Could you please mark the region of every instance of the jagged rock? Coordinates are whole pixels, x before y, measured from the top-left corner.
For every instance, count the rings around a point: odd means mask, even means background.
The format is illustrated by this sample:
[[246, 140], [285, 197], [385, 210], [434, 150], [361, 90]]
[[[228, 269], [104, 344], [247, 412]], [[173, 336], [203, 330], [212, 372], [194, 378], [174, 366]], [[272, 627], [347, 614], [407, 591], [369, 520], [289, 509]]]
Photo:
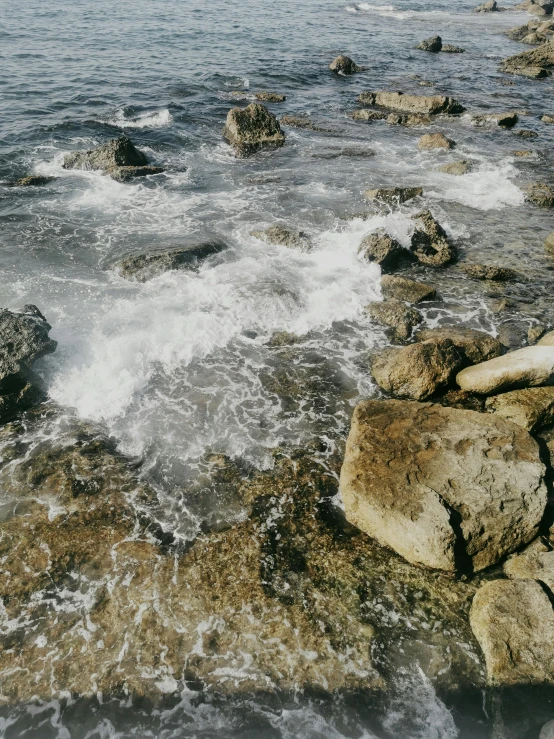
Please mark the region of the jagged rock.
[[514, 270], [509, 268], [504, 268], [491, 265], [469, 264], [467, 265], [462, 265], [462, 269], [471, 277], [479, 280], [502, 281], [509, 281], [515, 279], [518, 273]]
[[498, 12], [504, 10], [498, 6], [496, 0], [486, 0], [488, 1], [475, 8], [473, 12], [477, 13], [481, 13]]
[[401, 300], [407, 302], [416, 304], [424, 301], [436, 299], [436, 289], [429, 285], [422, 283], [400, 276], [384, 274], [381, 279], [381, 290], [384, 298], [389, 299]]
[[113, 167], [105, 171], [113, 179], [120, 182], [125, 182], [135, 178], [144, 177], [161, 173], [165, 171], [164, 167], [152, 166], [142, 166], [138, 167], [134, 166], [124, 166], [120, 167]]
[[354, 411], [340, 479], [340, 487], [347, 520], [412, 563], [449, 572], [475, 572], [490, 566], [535, 537], [546, 505], [547, 491], [538, 445], [524, 429], [494, 416], [427, 403], [367, 400], [359, 404]]
[[437, 35], [423, 41], [417, 45], [416, 49], [436, 53], [440, 52], [443, 47], [442, 41], [441, 37]]
[[201, 263], [212, 255], [218, 254], [228, 247], [225, 243], [217, 241], [210, 241], [171, 249], [126, 256], [114, 263], [111, 268], [125, 279], [137, 282], [145, 282], [168, 271], [183, 269], [196, 270]]
[[409, 339], [415, 326], [422, 322], [422, 316], [420, 312], [412, 307], [408, 306], [401, 300], [390, 299], [382, 302], [376, 302], [367, 306], [366, 311], [373, 320], [380, 324], [391, 328], [394, 340], [399, 342], [406, 341]]
[[237, 156], [248, 156], [262, 149], [272, 149], [280, 147], [285, 143], [285, 136], [275, 116], [264, 106], [259, 103], [252, 103], [243, 109], [237, 107], [230, 110], [227, 116], [223, 136], [234, 149]]
[[457, 375], [456, 380], [459, 386], [466, 391], [486, 395], [491, 395], [514, 389], [547, 385], [554, 383], [554, 347], [544, 346], [531, 346], [515, 351], [463, 370]]
[[279, 103], [286, 101], [286, 96], [282, 94], [275, 93], [262, 91], [255, 93], [255, 97], [258, 101], [262, 102]]
[[283, 246], [305, 252], [309, 252], [312, 247], [309, 237], [306, 233], [298, 231], [293, 231], [277, 225], [262, 231], [255, 231], [251, 232], [251, 236], [270, 244]]
[[460, 160], [460, 161], [448, 163], [440, 167], [439, 170], [444, 173], [456, 176], [461, 176], [469, 172], [473, 167], [472, 161], [464, 160]]
[[420, 150], [443, 149], [451, 149], [455, 147], [455, 142], [447, 138], [441, 133], [436, 133], [432, 134], [426, 134], [421, 137], [418, 143], [418, 147]]
[[461, 47], [455, 45], [449, 44], [443, 44], [442, 47], [441, 51], [444, 53], [449, 53], [456, 54], [465, 53], [465, 49]]
[[387, 349], [379, 353], [373, 360], [371, 366], [372, 374], [379, 387], [396, 397], [417, 400], [425, 400], [449, 385], [455, 374], [464, 364], [464, 358], [449, 339], [422, 342], [402, 348]]
[[541, 337], [537, 344], [540, 346], [554, 346], [554, 331], [550, 331]]
[[358, 252], [361, 258], [369, 262], [376, 262], [384, 273], [394, 271], [402, 260], [409, 257], [409, 252], [398, 242], [383, 230], [367, 235], [362, 241], [359, 247]]
[[532, 14], [538, 16], [543, 17], [552, 15], [552, 11], [554, 6], [550, 3], [546, 4], [533, 3], [528, 7], [527, 11]]
[[138, 150], [127, 136], [122, 136], [92, 150], [74, 152], [64, 157], [63, 168], [68, 169], [74, 168], [88, 170], [109, 170], [115, 167], [142, 167], [147, 165], [148, 161], [144, 153]]
[[530, 431], [534, 431], [554, 423], [554, 387], [534, 387], [509, 392], [488, 398], [486, 402], [487, 409], [523, 427]]
[[42, 186], [48, 184], [58, 178], [51, 176], [30, 175], [17, 180], [12, 183], [13, 186], [26, 187]]
[[412, 252], [421, 263], [431, 266], [444, 266], [454, 261], [457, 255], [455, 247], [449, 243], [447, 235], [443, 228], [434, 218], [430, 211], [424, 211], [412, 217], [416, 222], [416, 228], [412, 237], [411, 246]]
[[457, 101], [450, 97], [437, 95], [433, 96], [425, 96], [406, 94], [399, 92], [364, 92], [358, 97], [358, 101], [363, 104], [369, 105], [373, 105], [403, 112], [428, 115], [447, 114], [460, 114], [466, 109]]
[[466, 364], [473, 364], [480, 363], [502, 355], [502, 345], [497, 339], [482, 331], [459, 325], [460, 326], [444, 327], [422, 330], [415, 336], [416, 340], [421, 342], [449, 340], [456, 348]]
[[544, 78], [550, 74], [549, 69], [554, 66], [554, 44], [547, 42], [534, 49], [504, 59], [501, 64], [501, 69], [506, 72], [525, 76], [536, 79]]
[[357, 65], [349, 56], [340, 55], [333, 60], [329, 66], [330, 70], [338, 74], [346, 75], [350, 75], [354, 73], [363, 71], [367, 68]]
[[519, 122], [519, 115], [515, 112], [507, 112], [505, 113], [496, 113], [476, 114], [471, 116], [472, 125], [481, 126], [489, 124], [494, 124], [504, 128], [512, 128]]
[[395, 204], [399, 205], [423, 194], [423, 189], [419, 187], [408, 187], [406, 188], [395, 187], [391, 188], [381, 188], [364, 191], [363, 196], [369, 200], [376, 200], [390, 205]]
[[527, 200], [541, 207], [554, 207], [554, 188], [544, 183], [536, 182], [526, 187], [526, 196]]
[[485, 584], [477, 591], [471, 610], [470, 620], [473, 631], [484, 653], [489, 682], [496, 685], [541, 684], [554, 682], [554, 611], [548, 597], [539, 584], [529, 580], [494, 580]]

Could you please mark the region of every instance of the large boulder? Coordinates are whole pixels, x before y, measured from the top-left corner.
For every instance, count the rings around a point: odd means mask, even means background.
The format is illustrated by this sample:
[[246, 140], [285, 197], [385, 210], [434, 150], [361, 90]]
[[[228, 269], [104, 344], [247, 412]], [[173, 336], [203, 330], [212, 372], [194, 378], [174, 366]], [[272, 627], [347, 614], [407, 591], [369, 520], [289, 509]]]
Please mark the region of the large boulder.
[[554, 386], [528, 388], [504, 393], [487, 399], [486, 404], [487, 409], [525, 428], [531, 432], [554, 423]]
[[437, 35], [427, 39], [418, 44], [416, 48], [419, 50], [422, 50], [430, 52], [437, 53], [441, 51], [443, 46], [441, 37]]
[[450, 340], [456, 348], [466, 364], [473, 364], [480, 363], [502, 355], [502, 344], [496, 339], [485, 332], [459, 325], [457, 326], [443, 327], [421, 330], [416, 336], [416, 340], [421, 342]]
[[349, 57], [344, 55], [340, 55], [333, 60], [329, 66], [330, 70], [338, 74], [345, 75], [349, 75], [366, 70], [365, 68], [358, 65]]
[[496, 685], [541, 684], [554, 682], [554, 611], [547, 595], [536, 581], [519, 580], [494, 580], [483, 585], [476, 593], [471, 610], [470, 620], [473, 631], [484, 653], [489, 682]]
[[358, 249], [358, 253], [363, 260], [370, 262], [374, 262], [380, 266], [383, 273], [391, 272], [398, 267], [402, 260], [410, 256], [408, 251], [401, 246], [402, 245], [382, 229], [374, 233], [367, 235], [362, 241]]
[[554, 384], [554, 347], [544, 346], [530, 346], [464, 369], [456, 376], [456, 381], [461, 388], [466, 391], [484, 395], [492, 395], [513, 389]]
[[272, 149], [280, 147], [285, 143], [285, 136], [276, 117], [264, 106], [259, 103], [252, 103], [243, 109], [236, 107], [229, 111], [223, 133], [224, 137], [234, 149], [237, 156], [248, 156], [262, 149]]
[[393, 299], [372, 303], [365, 309], [372, 319], [378, 323], [392, 329], [393, 340], [401, 342], [409, 339], [415, 326], [422, 322], [422, 314], [416, 309], [407, 305], [402, 301]]
[[353, 417], [340, 478], [340, 487], [347, 520], [412, 563], [451, 572], [475, 572], [490, 566], [535, 537], [546, 505], [547, 491], [538, 445], [524, 429], [494, 416], [426, 403], [368, 400], [357, 405]]
[[381, 290], [384, 298], [389, 299], [394, 299], [416, 304], [424, 301], [436, 299], [436, 289], [429, 285], [412, 280], [402, 276], [384, 274], [381, 279]]
[[168, 271], [183, 269], [196, 270], [201, 263], [210, 257], [223, 251], [228, 247], [225, 243], [218, 241], [210, 241], [166, 250], [160, 250], [123, 257], [112, 265], [112, 269], [125, 279], [136, 282], [145, 282]]
[[127, 136], [122, 136], [117, 139], [113, 139], [103, 145], [91, 150], [74, 152], [64, 157], [63, 168], [68, 169], [101, 170], [112, 170], [118, 167], [143, 167], [149, 163], [144, 153], [138, 150]]
[[416, 221], [416, 228], [412, 237], [411, 246], [411, 250], [419, 262], [431, 266], [444, 266], [452, 262], [456, 259], [457, 253], [455, 248], [449, 241], [446, 232], [433, 216], [430, 211], [424, 211], [411, 217]]
[[375, 356], [371, 364], [372, 375], [380, 388], [397, 397], [423, 401], [444, 389], [450, 384], [455, 374], [464, 364], [464, 358], [449, 339], [442, 339], [418, 343], [402, 348], [386, 349]]
[[251, 232], [251, 236], [270, 244], [283, 246], [305, 252], [311, 251], [312, 245], [308, 235], [304, 232], [287, 229], [278, 225], [274, 225], [265, 230]]
[[432, 96], [425, 96], [409, 94], [405, 94], [401, 92], [365, 92], [360, 94], [358, 101], [367, 105], [373, 105], [403, 112], [410, 113], [430, 115], [445, 114], [460, 114], [466, 109], [457, 101], [451, 97], [438, 95]]

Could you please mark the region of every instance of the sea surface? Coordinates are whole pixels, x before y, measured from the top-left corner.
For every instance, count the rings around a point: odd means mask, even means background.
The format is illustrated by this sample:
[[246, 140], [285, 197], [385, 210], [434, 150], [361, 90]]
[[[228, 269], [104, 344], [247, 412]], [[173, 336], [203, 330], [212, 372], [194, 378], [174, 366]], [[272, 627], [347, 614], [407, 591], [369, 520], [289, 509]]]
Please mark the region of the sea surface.
[[[362, 190], [382, 186], [423, 186], [425, 203], [460, 245], [464, 260], [492, 262], [525, 271], [526, 282], [513, 290], [517, 309], [494, 312], [494, 296], [456, 270], [425, 277], [439, 287], [443, 299], [424, 310], [429, 327], [458, 322], [523, 342], [528, 327], [552, 320], [551, 267], [541, 244], [554, 226], [553, 214], [524, 202], [524, 184], [551, 177], [554, 130], [538, 121], [542, 113], [554, 114], [554, 83], [507, 76], [497, 71], [500, 59], [527, 48], [503, 36], [503, 31], [530, 19], [524, 12], [472, 15], [473, 0], [395, 0], [393, 4], [354, 3], [347, 0], [145, 0], [85, 3], [72, 0], [0, 2], [0, 306], [12, 309], [35, 303], [49, 320], [59, 349], [38, 364], [52, 399], [70, 414], [100, 423], [126, 454], [143, 460], [143, 475], [160, 493], [159, 522], [185, 543], [212, 525], [241, 519], [244, 511], [182, 494], [204, 471], [210, 454], [225, 454], [257, 469], [268, 469], [275, 446], [300, 446], [316, 437], [343, 440], [355, 402], [376, 392], [368, 368], [368, 354], [389, 341], [364, 313], [365, 305], [380, 298], [380, 270], [358, 259], [361, 238], [382, 226], [407, 246], [419, 204], [381, 213], [364, 202]], [[185, 723], [171, 712], [153, 717], [128, 710], [98, 715], [53, 705], [3, 716], [2, 736], [104, 739], [126, 737], [374, 737], [369, 728], [342, 729], [339, 706], [326, 717], [302, 700], [277, 716], [260, 707], [265, 729], [256, 728], [254, 705], [241, 726], [241, 710], [184, 705]], [[360, 91], [381, 89], [453, 95], [472, 112], [521, 111], [520, 128], [538, 132], [529, 140], [493, 126], [475, 127], [468, 116], [433, 125], [458, 143], [454, 153], [419, 152], [415, 142], [424, 131], [350, 119]], [[261, 90], [285, 93], [287, 102], [268, 106], [277, 114], [307, 116], [327, 133], [289, 128], [283, 149], [237, 160], [221, 135], [228, 108], [247, 103]], [[446, 739], [470, 735], [414, 665], [383, 736]], [[125, 281], [109, 268], [119, 256], [221, 238], [230, 247], [195, 272], [170, 272], [144, 284]], [[62, 169], [65, 153], [92, 148], [124, 133], [166, 173], [130, 183], [117, 183], [100, 173]], [[277, 223], [309, 233], [316, 247], [310, 254], [264, 243], [249, 234]], [[465, 54], [429, 54], [414, 50], [416, 43], [436, 33], [467, 50]], [[327, 64], [339, 53], [349, 54], [368, 71], [349, 78], [331, 75]], [[275, 331], [297, 335], [295, 367], [267, 345]], [[442, 163], [464, 158], [477, 162], [474, 171], [457, 178], [437, 171]], [[58, 179], [40, 188], [10, 187], [12, 180], [31, 174], [52, 175]], [[297, 382], [307, 375], [318, 380], [309, 394], [280, 391], [280, 381]], [[528, 158], [513, 155], [524, 148], [532, 151]]]

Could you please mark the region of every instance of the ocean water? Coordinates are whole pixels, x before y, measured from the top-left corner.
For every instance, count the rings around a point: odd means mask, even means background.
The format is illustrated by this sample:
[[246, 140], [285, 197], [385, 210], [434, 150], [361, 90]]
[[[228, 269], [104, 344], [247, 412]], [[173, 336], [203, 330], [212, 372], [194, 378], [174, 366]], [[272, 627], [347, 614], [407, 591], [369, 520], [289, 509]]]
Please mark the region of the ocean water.
[[[365, 188], [423, 185], [426, 204], [460, 245], [463, 258], [512, 266], [526, 273], [526, 284], [513, 289], [518, 311], [496, 314], [486, 289], [469, 283], [456, 269], [445, 275], [421, 271], [421, 276], [439, 286], [443, 300], [424, 309], [428, 327], [459, 321], [491, 332], [521, 335], [535, 323], [553, 321], [547, 259], [541, 243], [554, 226], [551, 214], [524, 203], [524, 184], [550, 177], [554, 137], [538, 116], [554, 112], [554, 83], [506, 77], [497, 70], [501, 58], [526, 49], [501, 33], [528, 20], [523, 12], [471, 15], [476, 0], [397, 0], [392, 4], [353, 3], [348, 0], [240, 0], [141, 0], [85, 4], [75, 0], [15, 3], [0, 0], [0, 291], [3, 307], [15, 309], [34, 302], [48, 318], [59, 349], [39, 364], [52, 399], [73, 414], [102, 424], [126, 454], [142, 458], [145, 478], [161, 493], [161, 523], [184, 541], [191, 541], [214, 514], [174, 494], [199, 477], [210, 454], [226, 454], [260, 470], [271, 466], [271, 450], [280, 445], [298, 446], [318, 436], [343, 439], [355, 401], [376, 392], [368, 370], [368, 353], [388, 342], [384, 332], [369, 321], [363, 307], [380, 297], [380, 270], [358, 259], [361, 238], [382, 226], [407, 245], [417, 204], [393, 212], [372, 210], [361, 196]], [[498, 128], [472, 126], [469, 116], [433, 125], [458, 143], [454, 153], [419, 152], [415, 143], [423, 131], [350, 120], [359, 92], [381, 89], [453, 95], [472, 112], [522, 111], [520, 129], [537, 130], [538, 138], [526, 140]], [[4, 719], [3, 734], [53, 737], [228, 736], [222, 712], [215, 706], [192, 710], [184, 696], [182, 709], [191, 719], [186, 732], [173, 716], [149, 719], [93, 718], [80, 735], [70, 711], [45, 705], [39, 721], [19, 714]], [[307, 115], [329, 133], [288, 128], [285, 148], [237, 160], [220, 135], [229, 107], [249, 102], [260, 89], [285, 93], [287, 102], [268, 106], [277, 114]], [[396, 712], [391, 711], [383, 736], [452, 738], [463, 734], [459, 723], [415, 667]], [[118, 256], [213, 238], [224, 240], [229, 248], [195, 272], [170, 272], [142, 285], [125, 281], [109, 269]], [[62, 169], [65, 153], [93, 147], [125, 132], [166, 173], [122, 185], [98, 173]], [[266, 734], [254, 727], [232, 736], [373, 737], [361, 724], [351, 733], [307, 704], [264, 716]], [[294, 371], [317, 377], [315, 396], [283, 397], [278, 379], [292, 368], [268, 342], [277, 330], [297, 334]], [[277, 222], [308, 232], [316, 247], [308, 254], [262, 243], [249, 233]], [[414, 50], [415, 43], [436, 33], [467, 50], [463, 55], [431, 55]], [[349, 78], [333, 76], [326, 67], [338, 53], [347, 53], [369, 70]], [[476, 169], [460, 178], [437, 172], [440, 163], [462, 158], [475, 159]], [[41, 188], [10, 188], [11, 180], [30, 174], [52, 175], [58, 179]], [[234, 509], [217, 513], [228, 521], [242, 514]], [[513, 155], [517, 149], [532, 149], [528, 159]], [[411, 715], [410, 729], [401, 729], [404, 714]]]

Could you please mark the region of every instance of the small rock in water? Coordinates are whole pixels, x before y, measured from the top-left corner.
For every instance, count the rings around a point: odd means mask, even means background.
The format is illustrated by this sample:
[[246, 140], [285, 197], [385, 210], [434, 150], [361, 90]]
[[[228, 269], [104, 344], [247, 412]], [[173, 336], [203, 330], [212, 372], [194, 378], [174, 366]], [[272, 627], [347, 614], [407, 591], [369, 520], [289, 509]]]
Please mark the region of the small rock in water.
[[372, 303], [366, 307], [366, 311], [373, 320], [380, 324], [388, 327], [393, 330], [393, 337], [395, 341], [407, 341], [410, 337], [415, 326], [422, 322], [422, 316], [420, 312], [412, 307], [408, 306], [401, 300], [392, 299], [379, 302]]
[[548, 115], [544, 114], [546, 115], [542, 115], [540, 120], [545, 123], [552, 124], [554, 123], [554, 116]]
[[58, 178], [51, 176], [47, 176], [31, 175], [20, 179], [12, 183], [13, 186], [26, 187], [42, 186], [48, 184]]
[[544, 183], [536, 182], [526, 186], [526, 196], [527, 200], [540, 207], [554, 207], [554, 188]]
[[286, 96], [282, 94], [275, 93], [262, 91], [255, 93], [255, 98], [261, 102], [277, 103], [281, 103], [286, 101]]
[[444, 266], [450, 263], [456, 259], [457, 253], [455, 247], [450, 244], [446, 233], [440, 224], [434, 218], [430, 211], [424, 211], [412, 217], [416, 222], [416, 228], [412, 237], [411, 249], [416, 258], [423, 264], [431, 266]]
[[521, 138], [528, 139], [533, 139], [538, 137], [538, 133], [534, 131], [526, 129], [522, 129], [522, 130], [517, 131], [513, 134]]
[[285, 143], [285, 136], [276, 117], [264, 106], [259, 103], [252, 103], [245, 108], [234, 108], [229, 111], [223, 133], [224, 137], [234, 149], [237, 156], [248, 156], [264, 149], [272, 149], [280, 147]]
[[112, 265], [112, 269], [125, 279], [136, 282], [145, 282], [166, 272], [181, 269], [196, 270], [201, 263], [211, 256], [222, 252], [228, 247], [224, 242], [213, 241], [160, 251], [155, 251], [148, 253], [128, 256], [121, 259]]
[[521, 349], [463, 370], [457, 375], [456, 380], [459, 386], [466, 391], [486, 395], [491, 395], [518, 388], [533, 387], [554, 384], [554, 347], [544, 346], [533, 346]]
[[459, 325], [450, 327], [443, 327], [421, 330], [415, 337], [416, 341], [424, 342], [449, 340], [456, 348], [466, 364], [477, 364], [502, 355], [502, 344], [495, 338], [484, 332], [464, 326]]
[[465, 49], [461, 47], [455, 45], [447, 44], [443, 44], [441, 51], [444, 53], [448, 53], [457, 54], [465, 53]]
[[450, 97], [437, 95], [429, 96], [406, 94], [402, 92], [386, 92], [364, 92], [359, 95], [358, 100], [361, 104], [372, 105], [408, 113], [428, 115], [448, 114], [455, 115], [463, 113], [465, 109], [459, 102]]
[[298, 128], [309, 130], [316, 132], [334, 133], [334, 130], [318, 126], [312, 123], [312, 122], [309, 118], [305, 117], [293, 116], [287, 115], [281, 117], [280, 122], [283, 125]]
[[432, 286], [409, 279], [401, 276], [384, 274], [381, 279], [381, 290], [384, 298], [400, 300], [416, 304], [424, 301], [436, 299], [436, 289]]
[[544, 243], [545, 250], [549, 253], [553, 255], [554, 255], [554, 231], [547, 236], [547, 237]]
[[475, 8], [473, 12], [477, 13], [481, 13], [498, 12], [504, 9], [500, 8], [495, 0], [486, 0], [488, 1], [479, 6]]
[[423, 194], [423, 189], [419, 187], [403, 188], [395, 187], [393, 188], [381, 188], [364, 191], [363, 196], [369, 200], [376, 200], [382, 203], [391, 205], [396, 204], [400, 205], [410, 200]]
[[312, 247], [309, 237], [306, 233], [298, 231], [293, 231], [278, 225], [272, 226], [265, 230], [251, 232], [251, 236], [270, 244], [283, 246], [305, 252], [311, 251]]
[[122, 136], [92, 150], [74, 152], [65, 156], [63, 165], [64, 169], [109, 170], [115, 167], [142, 167], [147, 165], [148, 161], [144, 153], [138, 150], [127, 136]]
[[469, 172], [473, 167], [473, 163], [467, 160], [462, 160], [453, 162], [442, 165], [439, 169], [439, 171], [448, 174], [456, 176], [461, 176]]
[[372, 110], [362, 109], [353, 111], [350, 115], [350, 117], [355, 120], [374, 121], [380, 120], [384, 120], [388, 117], [386, 113]]
[[506, 113], [496, 113], [476, 114], [471, 116], [472, 125], [481, 126], [488, 124], [495, 124], [504, 128], [512, 128], [519, 122], [519, 116], [517, 112], [508, 112]]
[[441, 133], [436, 133], [432, 134], [426, 134], [419, 139], [418, 148], [421, 150], [444, 149], [451, 149], [455, 147], [455, 142], [447, 138]]
[[402, 247], [400, 243], [393, 238], [382, 229], [365, 237], [359, 246], [358, 253], [363, 260], [370, 262], [374, 262], [380, 266], [383, 273], [391, 272], [399, 266], [400, 262], [410, 256], [408, 251]]
[[338, 74], [345, 75], [350, 75], [354, 73], [363, 71], [367, 68], [357, 65], [349, 56], [340, 55], [333, 60], [329, 66], [330, 70]]
[[554, 386], [528, 388], [504, 393], [487, 399], [486, 404], [487, 409], [494, 412], [532, 432], [554, 423]]
[[503, 281], [509, 281], [515, 279], [518, 273], [514, 270], [509, 268], [505, 268], [489, 265], [471, 264], [469, 265], [462, 265], [462, 269], [471, 277], [478, 280]]
[[420, 50], [436, 53], [440, 52], [443, 47], [441, 37], [438, 35], [425, 40], [418, 44], [416, 48]]
[[512, 152], [513, 156], [521, 158], [525, 158], [533, 156], [534, 151], [530, 150], [516, 150]]
[[106, 170], [106, 174], [109, 174], [112, 179], [121, 182], [126, 182], [132, 179], [163, 173], [166, 170], [162, 167], [152, 166], [123, 166], [121, 167], [114, 167]]

